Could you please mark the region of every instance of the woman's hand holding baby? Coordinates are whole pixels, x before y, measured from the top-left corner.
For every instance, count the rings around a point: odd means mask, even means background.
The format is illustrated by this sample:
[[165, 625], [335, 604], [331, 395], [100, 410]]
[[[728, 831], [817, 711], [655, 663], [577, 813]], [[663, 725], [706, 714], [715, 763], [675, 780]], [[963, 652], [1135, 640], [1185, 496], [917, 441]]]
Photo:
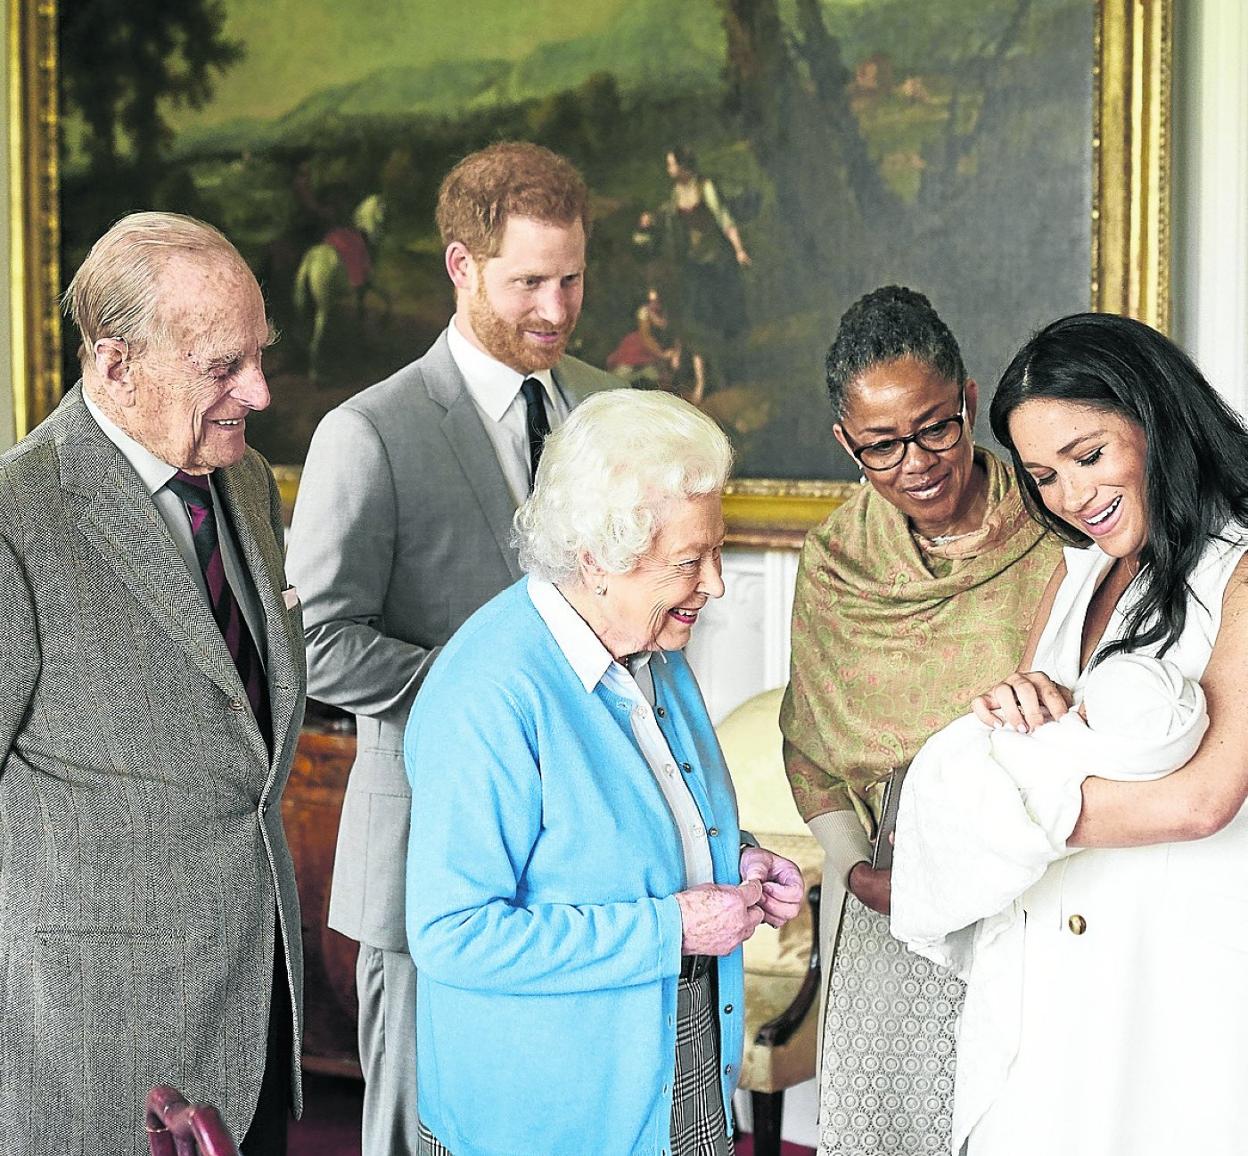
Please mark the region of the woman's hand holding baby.
[[1073, 702], [1073, 696], [1068, 689], [1055, 683], [1041, 671], [1015, 673], [972, 701], [971, 710], [982, 723], [993, 728], [1008, 724], [1025, 733], [1067, 713]]

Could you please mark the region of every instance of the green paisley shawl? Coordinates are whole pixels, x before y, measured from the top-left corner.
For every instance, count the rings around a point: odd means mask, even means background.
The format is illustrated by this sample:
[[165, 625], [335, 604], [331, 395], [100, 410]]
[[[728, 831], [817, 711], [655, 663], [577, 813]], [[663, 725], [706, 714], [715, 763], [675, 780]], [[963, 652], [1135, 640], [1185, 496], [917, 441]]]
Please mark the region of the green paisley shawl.
[[801, 556], [793, 612], [791, 680], [781, 710], [786, 766], [797, 805], [805, 820], [829, 811], [854, 809], [869, 836], [873, 837], [882, 787], [893, 767], [908, 764], [927, 737], [967, 710], [973, 696], [1016, 669], [1037, 604], [1061, 554], [1061, 545], [1026, 514], [1013, 472], [985, 450], [975, 450], [988, 475], [988, 505], [984, 525], [971, 544], [935, 559], [921, 550], [901, 512], [867, 485], [807, 536]]

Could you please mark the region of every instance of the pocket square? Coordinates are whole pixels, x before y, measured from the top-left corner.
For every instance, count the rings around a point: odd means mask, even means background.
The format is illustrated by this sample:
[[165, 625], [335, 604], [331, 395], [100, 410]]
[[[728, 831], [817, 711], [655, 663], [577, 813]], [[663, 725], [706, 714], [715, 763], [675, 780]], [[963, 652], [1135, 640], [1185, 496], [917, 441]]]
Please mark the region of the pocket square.
[[286, 610], [292, 610], [299, 605], [299, 598], [297, 590], [294, 586], [290, 586], [282, 590], [282, 597]]

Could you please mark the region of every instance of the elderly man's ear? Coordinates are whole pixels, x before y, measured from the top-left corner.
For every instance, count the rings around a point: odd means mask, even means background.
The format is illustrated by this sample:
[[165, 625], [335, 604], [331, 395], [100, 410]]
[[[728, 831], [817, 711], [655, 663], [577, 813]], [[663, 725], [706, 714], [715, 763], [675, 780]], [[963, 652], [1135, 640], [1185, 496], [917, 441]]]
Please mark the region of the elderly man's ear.
[[129, 407], [134, 403], [135, 388], [132, 377], [128, 342], [123, 338], [106, 337], [96, 340], [93, 351], [95, 370], [108, 397], [118, 406]]

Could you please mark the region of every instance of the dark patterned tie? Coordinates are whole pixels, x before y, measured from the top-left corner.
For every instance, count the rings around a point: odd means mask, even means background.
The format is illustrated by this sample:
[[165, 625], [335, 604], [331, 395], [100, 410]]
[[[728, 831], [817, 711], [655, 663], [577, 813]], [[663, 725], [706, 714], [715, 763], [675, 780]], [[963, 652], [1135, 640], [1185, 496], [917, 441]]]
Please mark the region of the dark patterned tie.
[[550, 433], [550, 426], [544, 400], [544, 390], [540, 381], [535, 378], [529, 377], [522, 382], [521, 389], [526, 405], [526, 430], [529, 444], [530, 462], [530, 489], [535, 478], [545, 437]]
[[179, 470], [165, 485], [186, 504], [191, 525], [195, 549], [209, 597], [212, 614], [221, 631], [244, 687], [254, 715], [267, 742], [270, 738], [270, 718], [264, 674], [255, 645], [236, 597], [226, 578], [208, 475], [191, 475]]

